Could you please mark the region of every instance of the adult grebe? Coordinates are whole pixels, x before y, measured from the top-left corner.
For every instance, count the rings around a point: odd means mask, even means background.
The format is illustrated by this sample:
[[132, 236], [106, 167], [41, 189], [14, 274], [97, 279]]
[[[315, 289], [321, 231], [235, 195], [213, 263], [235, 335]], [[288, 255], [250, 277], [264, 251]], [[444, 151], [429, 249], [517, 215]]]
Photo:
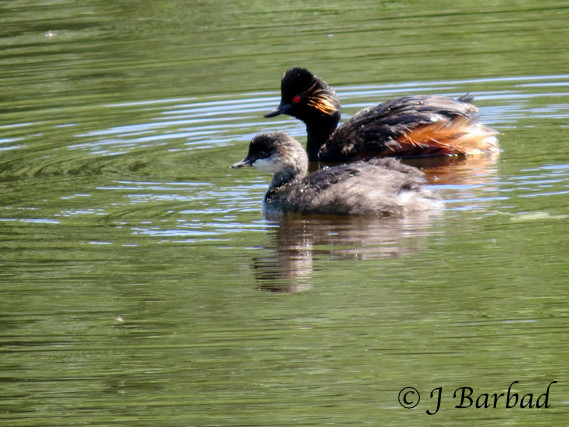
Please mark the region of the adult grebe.
[[273, 117], [280, 114], [290, 115], [304, 122], [307, 129], [307, 151], [310, 161], [337, 162], [351, 161], [373, 157], [416, 157], [454, 155], [470, 155], [486, 153], [497, 154], [499, 149], [496, 131], [478, 122], [478, 108], [471, 103], [472, 98], [467, 96], [456, 99], [433, 95], [419, 95], [396, 98], [358, 112], [347, 122], [337, 128], [341, 110], [339, 99], [334, 91], [325, 81], [303, 68], [292, 68], [284, 73], [281, 83], [281, 101], [279, 107], [264, 117]]

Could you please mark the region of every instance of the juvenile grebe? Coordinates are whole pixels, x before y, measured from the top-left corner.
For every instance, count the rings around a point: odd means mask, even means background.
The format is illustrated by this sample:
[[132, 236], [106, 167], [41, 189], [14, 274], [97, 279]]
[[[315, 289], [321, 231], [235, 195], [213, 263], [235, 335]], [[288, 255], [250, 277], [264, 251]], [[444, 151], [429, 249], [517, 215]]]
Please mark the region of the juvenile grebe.
[[285, 133], [276, 132], [257, 135], [250, 143], [247, 156], [241, 161], [233, 164], [232, 168], [251, 166], [261, 171], [273, 173], [274, 176], [263, 199], [263, 212], [268, 215], [291, 213], [318, 214], [406, 215], [408, 212], [442, 208], [442, 202], [428, 190], [421, 186], [423, 173], [414, 167], [401, 164], [398, 160], [391, 158], [374, 159], [346, 165], [321, 169], [307, 176], [308, 160], [306, 153], [300, 143]]
[[347, 122], [337, 128], [341, 113], [340, 102], [335, 92], [325, 81], [303, 68], [292, 68], [284, 73], [281, 83], [281, 101], [279, 107], [264, 117], [272, 117], [282, 114], [290, 115], [304, 122], [307, 129], [307, 151], [310, 161], [336, 162], [388, 156], [411, 157], [454, 155], [467, 155], [499, 152], [497, 137], [498, 132], [479, 123], [477, 107], [471, 103], [472, 97], [464, 96], [456, 100], [447, 97], [432, 95], [419, 95], [396, 98], [359, 111]]

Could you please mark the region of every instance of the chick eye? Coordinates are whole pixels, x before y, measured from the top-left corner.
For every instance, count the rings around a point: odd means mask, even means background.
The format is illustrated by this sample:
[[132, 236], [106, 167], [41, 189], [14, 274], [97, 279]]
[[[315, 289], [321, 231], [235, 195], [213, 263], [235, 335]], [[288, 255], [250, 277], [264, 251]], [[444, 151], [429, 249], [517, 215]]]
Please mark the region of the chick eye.
[[300, 102], [301, 101], [301, 97], [298, 95], [297, 95], [293, 97], [292, 102], [295, 103], [295, 104]]

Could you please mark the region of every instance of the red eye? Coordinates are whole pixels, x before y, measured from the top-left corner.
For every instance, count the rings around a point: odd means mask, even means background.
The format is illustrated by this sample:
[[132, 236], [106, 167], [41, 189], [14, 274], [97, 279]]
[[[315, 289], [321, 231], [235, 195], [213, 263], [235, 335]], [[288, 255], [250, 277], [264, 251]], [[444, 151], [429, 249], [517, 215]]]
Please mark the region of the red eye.
[[293, 97], [292, 102], [295, 103], [295, 104], [300, 102], [301, 101], [301, 97], [298, 95], [297, 95]]

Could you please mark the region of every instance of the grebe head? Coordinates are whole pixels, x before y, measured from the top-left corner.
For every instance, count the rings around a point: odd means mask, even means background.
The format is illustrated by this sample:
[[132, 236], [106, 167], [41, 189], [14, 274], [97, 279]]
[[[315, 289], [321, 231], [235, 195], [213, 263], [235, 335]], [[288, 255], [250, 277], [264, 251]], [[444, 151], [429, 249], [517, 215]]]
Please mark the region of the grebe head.
[[300, 143], [282, 131], [281, 132], [266, 133], [255, 136], [250, 143], [247, 156], [242, 160], [232, 165], [232, 168], [250, 167], [254, 167], [261, 171], [276, 174], [280, 173], [287, 170], [296, 175], [305, 175], [308, 167], [308, 161], [306, 153]]
[[340, 104], [337, 96], [333, 89], [323, 80], [313, 74], [309, 71], [303, 68], [292, 68], [285, 72], [281, 81], [281, 101], [279, 107], [275, 110], [265, 115], [265, 117], [273, 117], [282, 114], [290, 115], [304, 121], [322, 120], [335, 121], [336, 125], [340, 118], [341, 110]]

